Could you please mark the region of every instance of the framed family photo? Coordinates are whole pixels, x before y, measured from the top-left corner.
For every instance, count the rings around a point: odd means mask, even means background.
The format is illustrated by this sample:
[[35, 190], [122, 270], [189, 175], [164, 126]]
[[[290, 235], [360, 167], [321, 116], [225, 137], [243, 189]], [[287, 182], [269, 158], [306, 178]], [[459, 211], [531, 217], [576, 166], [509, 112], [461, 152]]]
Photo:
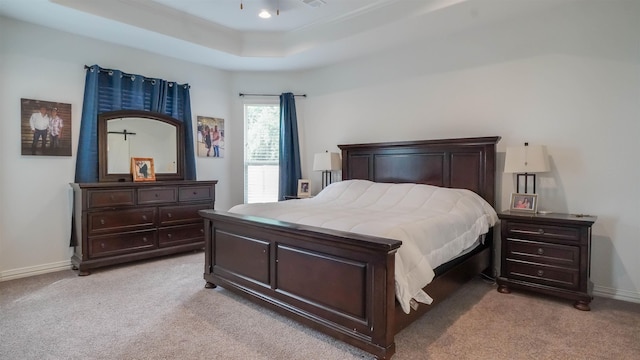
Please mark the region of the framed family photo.
[[197, 155], [200, 157], [224, 158], [225, 140], [224, 119], [211, 117], [197, 116]]
[[310, 181], [306, 179], [299, 179], [298, 182], [298, 189], [297, 194], [298, 198], [306, 198], [310, 197]]
[[133, 182], [148, 181], [155, 181], [155, 170], [153, 158], [143, 158], [131, 157], [131, 171], [133, 178]]
[[71, 104], [23, 98], [21, 102], [21, 155], [54, 156], [72, 156], [72, 133]]
[[536, 213], [538, 204], [537, 198], [537, 194], [512, 193], [511, 197], [510, 206], [510, 210], [515, 211], [520, 211], [525, 212]]

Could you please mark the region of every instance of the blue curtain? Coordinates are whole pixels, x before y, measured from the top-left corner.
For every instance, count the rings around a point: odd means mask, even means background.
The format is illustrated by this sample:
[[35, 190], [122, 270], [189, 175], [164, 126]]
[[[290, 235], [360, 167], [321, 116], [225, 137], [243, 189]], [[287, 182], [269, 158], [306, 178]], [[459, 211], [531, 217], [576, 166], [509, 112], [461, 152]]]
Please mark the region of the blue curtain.
[[97, 64], [87, 68], [84, 97], [76, 166], [75, 183], [98, 182], [98, 168], [97, 125], [98, 115], [105, 112], [120, 110], [140, 110], [161, 113], [172, 117], [184, 123], [185, 143], [185, 180], [195, 180], [196, 176], [192, 118], [191, 114], [189, 84], [179, 84], [160, 79], [149, 78], [139, 75], [123, 73], [122, 71], [100, 68]]
[[285, 196], [293, 196], [297, 194], [297, 183], [301, 176], [301, 171], [299, 145], [295, 101], [293, 93], [284, 93], [280, 95], [280, 135], [279, 158], [279, 199], [283, 200]]

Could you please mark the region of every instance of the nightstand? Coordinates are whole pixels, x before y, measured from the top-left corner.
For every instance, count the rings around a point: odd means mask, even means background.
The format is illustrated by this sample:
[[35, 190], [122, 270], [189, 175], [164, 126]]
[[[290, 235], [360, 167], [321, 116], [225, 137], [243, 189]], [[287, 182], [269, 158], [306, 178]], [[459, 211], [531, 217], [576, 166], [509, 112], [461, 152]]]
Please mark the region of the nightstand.
[[592, 284], [590, 280], [590, 267], [591, 227], [597, 217], [556, 213], [544, 214], [531, 214], [513, 211], [507, 211], [500, 214], [501, 224], [501, 273], [497, 280], [499, 293], [510, 293], [511, 289], [523, 289], [574, 300], [574, 307], [580, 310], [589, 311], [592, 298]]

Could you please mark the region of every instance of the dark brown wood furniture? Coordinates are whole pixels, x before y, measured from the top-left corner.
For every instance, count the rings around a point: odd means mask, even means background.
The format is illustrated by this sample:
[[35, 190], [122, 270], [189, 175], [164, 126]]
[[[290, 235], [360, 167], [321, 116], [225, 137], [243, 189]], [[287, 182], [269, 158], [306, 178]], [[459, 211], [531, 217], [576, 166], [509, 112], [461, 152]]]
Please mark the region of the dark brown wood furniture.
[[[491, 258], [491, 233], [487, 237], [488, 241], [466, 256], [438, 267], [434, 281], [425, 287], [425, 291], [434, 298], [434, 305], [418, 305], [417, 311], [405, 314], [395, 300], [394, 281], [395, 252], [402, 245], [399, 241], [288, 223], [258, 217], [239, 215], [220, 211], [207, 210], [199, 212], [205, 219], [205, 267], [204, 276], [208, 287], [220, 286], [266, 306], [316, 329], [371, 353], [381, 359], [389, 359], [395, 352], [394, 335], [415, 319], [426, 312], [469, 279], [489, 267]], [[471, 189], [477, 193], [494, 205], [495, 178], [495, 145], [500, 137], [475, 138], [351, 145], [341, 145], [343, 161], [343, 179], [367, 179], [379, 182], [410, 182]]]
[[499, 293], [509, 293], [512, 288], [529, 290], [573, 300], [575, 309], [589, 311], [592, 298], [592, 284], [590, 280], [591, 227], [597, 218], [590, 216], [559, 214], [530, 214], [513, 211], [507, 211], [500, 214], [501, 224], [501, 275], [497, 279]]
[[90, 269], [204, 248], [204, 232], [202, 218], [198, 215], [199, 210], [214, 208], [216, 181], [177, 181], [171, 182], [134, 183], [130, 182], [106, 183], [76, 183], [70, 184], [74, 190], [74, 215], [75, 230], [78, 242], [71, 260], [74, 267], [79, 270], [79, 275], [89, 275]]

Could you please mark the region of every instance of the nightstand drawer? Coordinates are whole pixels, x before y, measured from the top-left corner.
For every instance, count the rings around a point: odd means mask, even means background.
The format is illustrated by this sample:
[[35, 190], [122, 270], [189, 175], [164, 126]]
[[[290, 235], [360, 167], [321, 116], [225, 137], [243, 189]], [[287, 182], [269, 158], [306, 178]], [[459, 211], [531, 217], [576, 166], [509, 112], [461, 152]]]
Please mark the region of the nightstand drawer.
[[574, 269], [578, 269], [580, 258], [580, 248], [577, 246], [561, 245], [525, 240], [508, 238], [506, 245], [506, 252], [505, 256], [509, 259], [516, 259], [543, 264], [551, 264], [560, 265]]
[[580, 242], [580, 232], [578, 228], [570, 227], [547, 225], [517, 222], [516, 221], [507, 223], [507, 237], [518, 237], [548, 239], [552, 239], [564, 241], [569, 241]]
[[506, 259], [506, 275], [512, 279], [517, 279], [529, 282], [552, 286], [553, 287], [569, 289], [579, 289], [579, 271], [575, 270], [558, 267], [534, 264], [511, 259]]

